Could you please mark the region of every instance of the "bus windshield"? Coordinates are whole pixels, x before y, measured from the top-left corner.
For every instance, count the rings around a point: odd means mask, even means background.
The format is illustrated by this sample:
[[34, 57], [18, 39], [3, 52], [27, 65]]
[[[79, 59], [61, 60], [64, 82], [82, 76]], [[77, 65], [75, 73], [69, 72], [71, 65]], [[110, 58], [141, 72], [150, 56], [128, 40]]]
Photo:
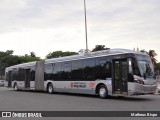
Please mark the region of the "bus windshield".
[[146, 56], [142, 55], [143, 56], [138, 56], [138, 65], [140, 72], [141, 76], [145, 77], [146, 78], [150, 78], [154, 76], [154, 71], [152, 63], [149, 57], [150, 56]]

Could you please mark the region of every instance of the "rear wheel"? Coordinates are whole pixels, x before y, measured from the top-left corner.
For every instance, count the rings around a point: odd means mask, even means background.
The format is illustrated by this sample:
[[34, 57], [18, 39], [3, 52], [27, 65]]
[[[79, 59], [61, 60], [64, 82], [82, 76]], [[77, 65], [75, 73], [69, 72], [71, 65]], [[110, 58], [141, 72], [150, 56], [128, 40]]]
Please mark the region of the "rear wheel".
[[108, 91], [106, 86], [105, 85], [101, 85], [98, 90], [98, 94], [100, 98], [104, 99], [108, 97]]
[[54, 90], [52, 83], [49, 83], [47, 88], [47, 92], [51, 94], [55, 91]]
[[18, 86], [16, 82], [14, 85], [14, 90], [17, 91], [18, 91]]

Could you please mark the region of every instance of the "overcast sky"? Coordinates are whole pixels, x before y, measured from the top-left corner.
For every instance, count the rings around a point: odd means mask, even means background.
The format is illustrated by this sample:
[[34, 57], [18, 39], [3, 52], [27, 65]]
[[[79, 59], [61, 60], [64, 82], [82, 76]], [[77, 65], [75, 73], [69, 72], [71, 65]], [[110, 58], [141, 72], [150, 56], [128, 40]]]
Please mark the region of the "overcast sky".
[[[49, 53], [57, 50], [68, 51], [73, 51], [77, 52], [81, 49], [85, 49], [85, 40], [84, 11], [83, 0], [0, 0], [0, 51], [14, 50], [14, 54], [19, 55], [30, 54], [31, 51], [35, 52], [37, 56], [44, 58]], [[95, 45], [104, 45], [110, 48], [124, 48], [131, 49], [136, 48], [148, 50], [154, 49], [159, 55], [157, 58], [160, 62], [160, 0], [86, 0], [87, 8], [88, 35], [88, 39], [89, 49], [92, 50]]]

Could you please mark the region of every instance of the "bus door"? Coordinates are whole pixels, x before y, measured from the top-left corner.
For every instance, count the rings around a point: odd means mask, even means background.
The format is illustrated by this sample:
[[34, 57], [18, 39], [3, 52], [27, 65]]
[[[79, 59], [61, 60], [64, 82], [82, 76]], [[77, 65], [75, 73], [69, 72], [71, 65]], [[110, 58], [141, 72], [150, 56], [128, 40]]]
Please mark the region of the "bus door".
[[30, 74], [30, 69], [25, 69], [25, 88], [29, 88], [30, 86], [30, 77], [31, 79]]
[[127, 76], [128, 70], [127, 63], [127, 59], [123, 59], [121, 60], [114, 60], [113, 63], [113, 85], [112, 83], [113, 87], [113, 94], [122, 94], [127, 95], [128, 88], [127, 87]]

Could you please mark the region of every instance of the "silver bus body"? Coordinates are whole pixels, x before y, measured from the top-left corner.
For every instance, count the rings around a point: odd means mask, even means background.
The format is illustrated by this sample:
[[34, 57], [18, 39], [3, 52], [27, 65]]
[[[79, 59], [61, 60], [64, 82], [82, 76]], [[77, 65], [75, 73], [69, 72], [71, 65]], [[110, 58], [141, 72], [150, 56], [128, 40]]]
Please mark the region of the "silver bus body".
[[[103, 93], [104, 87], [107, 91], [107, 96], [128, 96], [135, 95], [152, 94], [156, 92], [157, 86], [157, 82], [154, 78], [154, 73], [152, 64], [150, 59], [148, 55], [130, 50], [122, 49], [110, 49], [112, 50], [107, 50], [78, 55], [49, 59], [42, 61], [26, 63], [13, 66], [6, 68], [6, 78], [5, 87], [12, 87], [18, 90], [36, 90], [49, 91], [49, 85], [52, 85], [54, 93], [55, 92], [79, 93], [86, 94], [99, 94]], [[143, 72], [148, 70], [147, 69], [151, 72]], [[100, 90], [101, 86], [103, 88]]]

